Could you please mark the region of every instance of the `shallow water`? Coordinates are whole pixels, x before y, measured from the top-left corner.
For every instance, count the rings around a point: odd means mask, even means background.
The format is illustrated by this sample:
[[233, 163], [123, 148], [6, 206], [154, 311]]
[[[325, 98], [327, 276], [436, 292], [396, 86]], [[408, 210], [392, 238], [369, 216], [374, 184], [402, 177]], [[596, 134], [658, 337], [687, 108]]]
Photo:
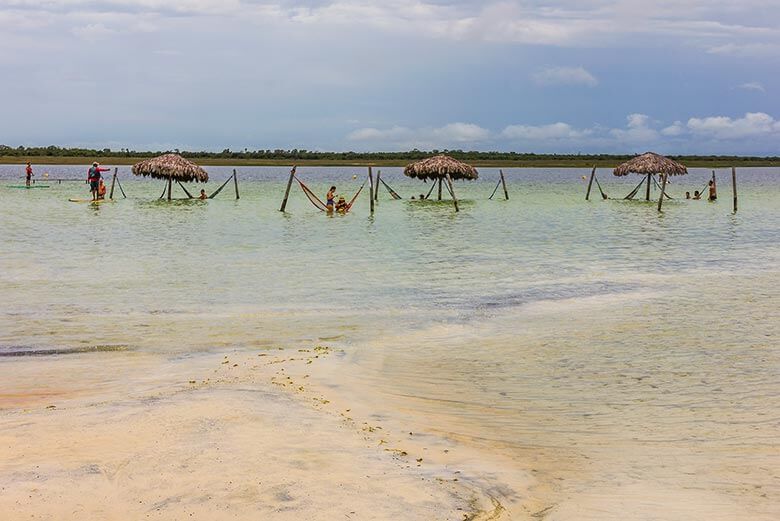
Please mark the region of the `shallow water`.
[[[102, 351], [98, 356], [123, 356], [140, 351], [174, 356], [197, 351], [336, 343], [348, 353], [329, 383], [349, 398], [422, 428], [504, 456], [534, 474], [539, 486], [530, 493], [550, 519], [622, 519], [628, 509], [641, 519], [699, 518], [703, 513], [739, 511], [754, 520], [779, 515], [780, 334], [780, 172], [775, 169], [740, 169], [738, 214], [731, 214], [730, 172], [718, 171], [719, 202], [681, 201], [683, 191], [704, 188], [710, 171], [692, 169], [690, 176], [673, 179], [662, 216], [652, 202], [584, 199], [586, 169], [506, 169], [511, 200], [487, 200], [497, 181], [498, 170], [482, 168], [479, 182], [455, 184], [462, 211], [456, 214], [449, 202], [394, 200], [382, 189], [375, 216], [370, 216], [365, 190], [349, 216], [327, 216], [317, 211], [295, 186], [285, 215], [278, 212], [286, 180], [286, 168], [239, 168], [240, 199], [236, 202], [231, 184], [213, 201], [158, 201], [163, 182], [132, 179], [127, 166], [118, 170], [128, 199], [96, 206], [66, 201], [87, 196], [84, 183], [68, 182], [37, 190], [12, 189], [21, 167], [0, 165], [0, 287], [0, 355], [34, 355], [54, 373], [67, 352]], [[358, 189], [366, 171], [360, 168], [301, 168], [299, 176], [321, 195], [332, 182], [349, 197]], [[381, 175], [403, 197], [428, 191], [429, 185], [404, 179], [399, 169], [386, 168]], [[598, 171], [603, 188], [611, 197], [623, 197], [640, 178], [616, 179], [607, 171]], [[84, 167], [37, 167], [37, 176], [80, 178]], [[211, 167], [210, 193], [230, 175], [231, 168]], [[112, 372], [99, 385], [120, 388], [129, 384]], [[0, 357], [0, 370], [12, 357]]]

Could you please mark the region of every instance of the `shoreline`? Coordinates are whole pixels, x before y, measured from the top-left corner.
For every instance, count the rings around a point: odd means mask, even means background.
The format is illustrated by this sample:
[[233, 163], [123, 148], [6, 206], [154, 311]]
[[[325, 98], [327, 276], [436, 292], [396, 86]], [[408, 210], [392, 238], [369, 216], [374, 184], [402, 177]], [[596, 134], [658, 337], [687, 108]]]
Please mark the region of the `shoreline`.
[[[232, 166], [236, 167], [263, 166], [291, 167], [295, 165], [303, 167], [308, 166], [335, 167], [404, 167], [413, 160], [347, 160], [265, 159], [243, 159], [191, 158], [194, 162], [202, 166]], [[33, 164], [44, 165], [84, 166], [96, 161], [109, 166], [130, 166], [149, 157], [96, 156], [0, 156], [0, 165], [22, 165], [29, 161]], [[572, 160], [541, 159], [537, 160], [479, 160], [466, 162], [478, 168], [593, 168], [614, 168], [621, 162], [611, 159], [589, 160]], [[766, 159], [751, 159], [737, 160], [712, 158], [699, 160], [685, 161], [686, 167], [694, 168], [767, 167], [780, 167], [780, 162]]]
[[[128, 380], [125, 393], [113, 386], [76, 378], [71, 385], [46, 382], [47, 392], [33, 392], [41, 384], [9, 385], [20, 392], [0, 395], [0, 440], [0, 506], [10, 519], [28, 518], [61, 519], [74, 515], [107, 519], [188, 517], [209, 520], [272, 514], [275, 519], [438, 519], [475, 521], [505, 519], [506, 507], [489, 489], [493, 484], [456, 454], [463, 448], [451, 441], [428, 434], [402, 439], [399, 426], [390, 427], [382, 418], [360, 417], [309, 381], [319, 365], [338, 351], [321, 345], [310, 349], [236, 350], [193, 355], [167, 361], [137, 352], [64, 355], [51, 360], [58, 371], [36, 357], [0, 361], [16, 365], [19, 381], [44, 371], [60, 375], [87, 370], [101, 357], [108, 378]], [[441, 457], [433, 457], [434, 446], [442, 448]]]

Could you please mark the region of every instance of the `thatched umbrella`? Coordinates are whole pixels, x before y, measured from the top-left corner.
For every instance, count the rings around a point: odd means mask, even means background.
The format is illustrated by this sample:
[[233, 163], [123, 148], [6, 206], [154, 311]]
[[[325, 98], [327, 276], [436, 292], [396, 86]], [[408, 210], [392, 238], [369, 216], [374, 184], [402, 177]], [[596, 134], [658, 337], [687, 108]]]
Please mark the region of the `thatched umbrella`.
[[207, 182], [209, 178], [208, 173], [203, 169], [194, 163], [184, 158], [177, 154], [167, 154], [157, 157], [145, 160], [133, 165], [132, 170], [133, 174], [146, 177], [147, 176], [157, 179], [164, 179], [168, 181], [167, 188], [168, 200], [171, 200], [171, 185], [174, 180], [178, 183], [185, 182]]
[[612, 173], [616, 176], [625, 176], [631, 173], [636, 173], [646, 177], [626, 198], [631, 200], [643, 183], [647, 181], [646, 196], [646, 200], [650, 200], [650, 189], [654, 174], [659, 174], [663, 175], [664, 185], [669, 175], [682, 175], [687, 174], [687, 168], [683, 165], [668, 158], [652, 152], [646, 152], [616, 167]]
[[438, 182], [438, 199], [441, 200], [442, 189], [442, 181], [447, 180], [449, 190], [452, 195], [456, 210], [458, 212], [458, 206], [452, 184], [453, 179], [459, 179], [474, 180], [478, 178], [478, 171], [472, 166], [445, 155], [438, 155], [421, 160], [406, 166], [404, 170], [404, 175], [413, 178], [421, 179], [424, 181], [431, 179]]

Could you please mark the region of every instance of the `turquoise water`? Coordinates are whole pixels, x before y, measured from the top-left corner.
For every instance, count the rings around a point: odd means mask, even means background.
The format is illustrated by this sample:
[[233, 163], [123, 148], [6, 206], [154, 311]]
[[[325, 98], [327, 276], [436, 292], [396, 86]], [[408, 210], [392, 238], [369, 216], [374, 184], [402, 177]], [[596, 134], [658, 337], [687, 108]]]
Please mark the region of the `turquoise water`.
[[[652, 484], [659, 498], [685, 490], [694, 491], [703, 505], [736, 505], [751, 518], [778, 515], [780, 377], [780, 170], [739, 169], [739, 213], [731, 213], [730, 172], [718, 171], [720, 201], [681, 201], [682, 192], [703, 188], [711, 172], [693, 169], [688, 177], [673, 179], [662, 215], [651, 202], [594, 199], [584, 202], [586, 169], [506, 169], [511, 200], [487, 200], [498, 178], [498, 170], [482, 169], [479, 182], [455, 184], [462, 211], [455, 213], [450, 202], [394, 200], [382, 189], [374, 216], [369, 215], [366, 190], [348, 216], [327, 216], [317, 211], [294, 186], [287, 213], [279, 213], [287, 168], [239, 168], [240, 200], [235, 201], [232, 184], [212, 201], [158, 201], [163, 182], [132, 179], [126, 166], [118, 171], [129, 199], [95, 206], [67, 201], [87, 196], [84, 183], [68, 182], [37, 190], [12, 189], [19, 166], [1, 166], [0, 355], [75, 349], [116, 349], [167, 354], [228, 348], [259, 348], [327, 341], [343, 345], [347, 354], [331, 385], [385, 413], [394, 414], [431, 431], [507, 456], [520, 467], [534, 466], [544, 501], [564, 507], [567, 501]], [[363, 168], [302, 168], [299, 175], [322, 197], [331, 183], [349, 198], [366, 174]], [[385, 168], [381, 176], [404, 197], [428, 191], [429, 185], [404, 179], [398, 168]], [[599, 170], [601, 185], [612, 198], [626, 195], [640, 178], [619, 179]], [[37, 176], [79, 178], [83, 167], [37, 167]], [[593, 518], [620, 518], [621, 506], [577, 503], [602, 514]], [[230, 168], [209, 168], [211, 192], [230, 175]]]

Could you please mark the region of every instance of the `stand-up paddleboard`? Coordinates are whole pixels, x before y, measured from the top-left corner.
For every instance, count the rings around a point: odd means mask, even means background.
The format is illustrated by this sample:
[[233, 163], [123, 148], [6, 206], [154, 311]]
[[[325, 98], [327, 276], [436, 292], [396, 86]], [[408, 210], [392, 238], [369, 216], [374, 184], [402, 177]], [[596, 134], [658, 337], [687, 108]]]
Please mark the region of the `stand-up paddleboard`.
[[50, 188], [50, 186], [48, 185], [33, 185], [29, 186], [21, 185], [11, 185], [7, 187], [10, 188], [22, 189], [43, 188]]
[[69, 202], [80, 203], [90, 203], [99, 204], [109, 202], [116, 202], [112, 199], [101, 199], [97, 200], [87, 199], [81, 199], [71, 198], [67, 200], [71, 201]]

